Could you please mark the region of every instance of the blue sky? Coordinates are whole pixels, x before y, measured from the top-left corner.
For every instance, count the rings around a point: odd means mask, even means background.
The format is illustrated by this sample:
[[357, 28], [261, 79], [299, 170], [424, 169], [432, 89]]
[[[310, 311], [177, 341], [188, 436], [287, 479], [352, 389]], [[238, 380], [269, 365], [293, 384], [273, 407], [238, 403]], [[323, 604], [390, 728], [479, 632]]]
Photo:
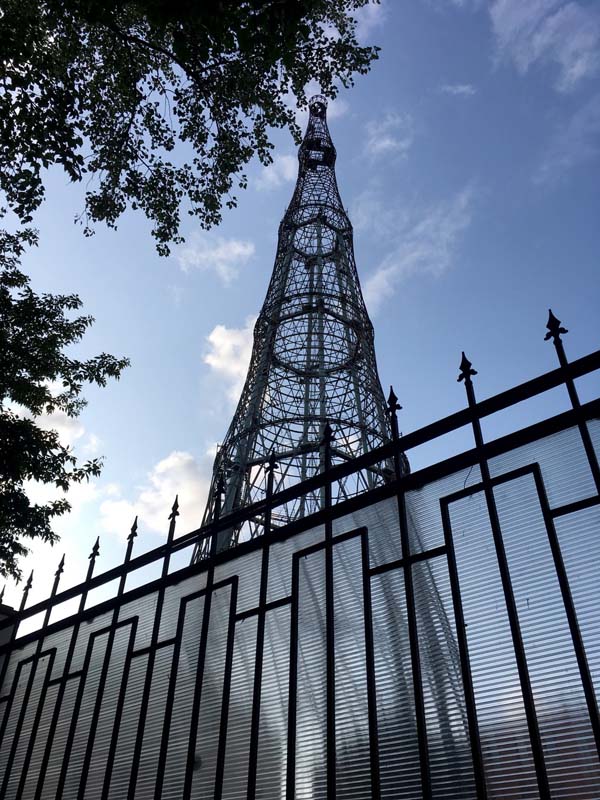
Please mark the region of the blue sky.
[[[479, 397], [488, 396], [556, 366], [553, 348], [542, 340], [549, 305], [571, 330], [565, 344], [572, 358], [596, 349], [600, 341], [600, 4], [583, 0], [479, 0], [388, 0], [363, 12], [359, 24], [362, 41], [379, 44], [383, 52], [370, 73], [329, 107], [329, 126], [338, 152], [337, 173], [341, 194], [354, 226], [356, 260], [375, 329], [378, 363], [384, 389], [392, 382], [402, 403], [401, 428], [410, 431], [464, 406], [464, 389], [456, 381], [462, 348], [479, 371], [475, 384]], [[55, 525], [63, 540], [53, 550], [38, 545], [22, 567], [37, 570], [32, 597], [45, 597], [62, 550], [68, 552], [64, 586], [82, 579], [93, 540], [101, 534], [101, 570], [119, 562], [134, 514], [141, 516], [137, 552], [162, 543], [174, 494], [181, 495], [180, 533], [200, 524], [216, 441], [222, 439], [232, 414], [250, 353], [252, 323], [264, 298], [275, 254], [277, 227], [291, 196], [297, 167], [295, 147], [289, 135], [275, 132], [275, 163], [267, 169], [251, 164], [249, 188], [218, 229], [205, 233], [188, 224], [186, 243], [165, 260], [156, 255], [147, 223], [136, 213], [125, 214], [116, 232], [100, 229], [88, 240], [72, 220], [82, 207], [83, 190], [56, 171], [49, 174], [47, 200], [35, 219], [41, 244], [23, 263], [38, 290], [77, 292], [96, 321], [79, 351], [85, 356], [103, 351], [130, 356], [132, 364], [119, 383], [86, 392], [90, 405], [78, 421], [49, 420], [80, 455], [105, 455], [103, 477], [72, 492], [73, 513]], [[555, 393], [529, 411], [517, 411], [486, 426], [488, 436], [564, 406], [563, 393]], [[457, 436], [414, 458], [416, 466], [469, 442]], [[17, 604], [20, 590], [9, 583], [5, 600]]]

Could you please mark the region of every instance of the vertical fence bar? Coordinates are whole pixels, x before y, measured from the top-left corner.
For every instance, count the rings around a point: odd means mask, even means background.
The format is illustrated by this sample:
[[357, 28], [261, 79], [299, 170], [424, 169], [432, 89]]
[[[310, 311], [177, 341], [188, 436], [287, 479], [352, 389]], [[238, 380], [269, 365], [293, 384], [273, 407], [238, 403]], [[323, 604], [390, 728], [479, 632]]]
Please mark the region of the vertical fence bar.
[[396, 412], [401, 409], [392, 387], [390, 387], [388, 406], [394, 446], [394, 469], [397, 486], [396, 492], [402, 552], [405, 593], [413, 688], [415, 703], [415, 713], [423, 800], [431, 800], [432, 792], [427, 735], [420, 656], [411, 555], [411, 549], [405, 498], [402, 482], [403, 475], [401, 459], [401, 446]]
[[462, 679], [469, 730], [469, 738], [474, 772], [476, 791], [478, 800], [487, 800], [487, 791], [479, 731], [475, 699], [462, 601], [448, 503], [440, 500], [442, 522], [447, 553], [448, 567], [455, 619]]
[[[128, 795], [134, 798], [139, 771], [141, 755], [152, 684], [158, 639], [160, 629], [165, 593], [165, 581], [168, 575], [176, 526], [176, 519], [179, 514], [178, 496], [176, 496], [169, 515], [169, 526], [165, 554], [162, 561], [161, 584], [158, 592], [145, 677], [133, 755], [132, 760], [132, 769], [130, 776]], [[110, 784], [105, 782], [103, 798], [108, 798]]]
[[472, 379], [476, 373], [463, 351], [458, 382], [464, 381], [468, 403], [471, 413], [471, 420], [487, 507], [507, 611], [525, 710], [536, 776], [541, 800], [550, 800], [550, 792], [542, 745], [527, 662], [510, 574], [488, 463], [485, 452], [484, 443]]
[[268, 536], [271, 530], [272, 501], [274, 478], [274, 472], [278, 467], [272, 457], [268, 462], [267, 471], [266, 502], [264, 533], [262, 544], [261, 578], [259, 600], [259, 611], [257, 621], [257, 630], [251, 726], [247, 791], [247, 800], [254, 800], [256, 792], [257, 766], [258, 758], [263, 667], [266, 605], [267, 600], [270, 547]]
[[[89, 590], [89, 585], [93, 575], [96, 559], [99, 554], [99, 538], [98, 536], [89, 556], [89, 563], [83, 590], [81, 594], [78, 610], [73, 627], [56, 699], [36, 787], [35, 800], [42, 800], [44, 789], [45, 778], [60, 713], [79, 633], [81, 616], [84, 610]], [[56, 797], [62, 796], [75, 729], [79, 709], [81, 702], [83, 678], [81, 684], [72, 718], [65, 748]]]
[[214, 790], [214, 800], [221, 800], [223, 792], [229, 710], [235, 638], [238, 583], [238, 578], [234, 577], [231, 588], [230, 602], [224, 672], [223, 687], [218, 743]]
[[[91, 718], [84, 758], [80, 777], [79, 790], [79, 797], [85, 797], [86, 786], [95, 739], [98, 722], [103, 700], [104, 691], [111, 659], [115, 636], [116, 626], [121, 606], [120, 601], [123, 595], [127, 578], [127, 570], [123, 569], [117, 592], [117, 600], [112, 615], [107, 642], [102, 665], [93, 713]], [[134, 540], [137, 536], [137, 515], [127, 538], [127, 544], [123, 566], [126, 567], [131, 558]], [[121, 689], [121, 697], [124, 693], [123, 686], [127, 681], [127, 663], [126, 661]], [[115, 714], [115, 722], [118, 722], [118, 707]], [[113, 729], [113, 738], [117, 735]]]
[[591, 725], [598, 754], [600, 757], [600, 717], [591, 674], [580, 628], [560, 545], [551, 513], [541, 472], [539, 466], [534, 472], [534, 478], [536, 486], [555, 567], [575, 653]]
[[298, 630], [299, 600], [299, 561], [296, 553], [292, 555], [292, 563], [291, 605], [290, 614], [290, 639], [289, 672], [288, 726], [287, 746], [286, 783], [286, 800], [295, 800], [296, 741], [297, 709], [297, 683], [298, 661]]
[[561, 321], [556, 318], [550, 308], [547, 326], [548, 331], [545, 336], [546, 341], [552, 339], [558, 358], [559, 362], [564, 374], [564, 383], [567, 389], [571, 403], [577, 419], [577, 423], [597, 492], [600, 496], [600, 467], [586, 421], [581, 414], [581, 405], [574, 381], [567, 373], [569, 364], [560, 334], [565, 334], [569, 331], [561, 325]]
[[[10, 759], [14, 759], [15, 752], [33, 684], [43, 646], [45, 635], [49, 622], [52, 609], [52, 602], [56, 595], [61, 577], [64, 571], [65, 555], [63, 554], [55, 575], [47, 607], [39, 634], [34, 658], [24, 699], [18, 726], [13, 739], [13, 746]], [[30, 734], [26, 752], [21, 770], [21, 774], [16, 796], [17, 800], [21, 799], [27, 777], [30, 762], [44, 705], [52, 668], [49, 664], [40, 694], [33, 724]], [[2, 792], [6, 791], [6, 786], [2, 786]], [[51, 656], [51, 665], [55, 659]], [[7, 776], [11, 770], [7, 768]]]
[[372, 606], [369, 550], [368, 532], [363, 532], [361, 536], [361, 557], [363, 592], [363, 604], [366, 668], [368, 715], [369, 743], [371, 782], [371, 796], [373, 800], [379, 800], [381, 793], [379, 754], [375, 664]]
[[209, 561], [207, 571], [206, 593], [204, 602], [197, 671], [192, 707], [190, 735], [189, 739], [184, 787], [184, 797], [191, 797], [192, 787], [200, 708], [204, 676], [204, 670], [209, 629], [214, 579], [214, 565], [219, 539], [218, 525], [221, 513], [221, 501], [225, 488], [224, 476], [220, 475], [215, 491], [215, 505], [214, 518], [215, 526], [211, 537]]
[[[24, 588], [19, 609], [16, 616], [16, 620], [11, 631], [9, 642], [9, 649], [7, 650], [0, 677], [0, 688], [3, 686], [7, 671], [10, 658], [13, 652], [11, 647], [16, 639], [20, 620], [20, 616], [24, 610], [33, 580], [33, 570], [32, 570]], [[2, 746], [5, 733], [14, 700], [14, 691], [16, 687], [13, 681], [13, 686], [9, 694], [9, 698], [0, 729], [0, 747]]]
[[336, 730], [335, 707], [335, 636], [333, 550], [333, 530], [331, 514], [332, 496], [332, 488], [330, 476], [331, 464], [331, 449], [333, 438], [333, 432], [330, 425], [326, 423], [321, 444], [323, 452], [323, 466], [327, 481], [324, 488], [325, 528], [325, 576], [326, 630], [326, 736], [327, 794], [328, 800], [335, 800], [336, 794]]

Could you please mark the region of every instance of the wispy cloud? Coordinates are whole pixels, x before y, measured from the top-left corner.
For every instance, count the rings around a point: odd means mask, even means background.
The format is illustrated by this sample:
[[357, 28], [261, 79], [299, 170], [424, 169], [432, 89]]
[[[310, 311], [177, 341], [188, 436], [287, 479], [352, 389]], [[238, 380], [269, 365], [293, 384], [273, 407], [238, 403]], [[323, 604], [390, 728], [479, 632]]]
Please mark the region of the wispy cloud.
[[392, 296], [402, 281], [415, 274], [441, 275], [452, 265], [457, 247], [463, 234], [471, 223], [474, 191], [470, 184], [446, 202], [420, 210], [386, 210], [380, 200], [372, 193], [360, 199], [354, 210], [355, 223], [363, 228], [370, 226], [373, 234], [387, 245], [388, 252], [374, 272], [368, 276], [364, 284], [364, 296], [370, 311], [375, 314], [386, 300]]
[[596, 94], [585, 104], [574, 113], [570, 119], [557, 128], [550, 141], [535, 179], [539, 183], [547, 183], [557, 180], [567, 171], [600, 155], [600, 94]]
[[440, 87], [440, 92], [454, 96], [470, 97], [476, 94], [476, 88], [470, 84], [445, 84]]
[[228, 239], [199, 232], [193, 232], [188, 241], [176, 250], [176, 258], [182, 270], [186, 272], [196, 269], [203, 271], [212, 271], [217, 275], [225, 286], [229, 286], [238, 274], [241, 267], [248, 262], [255, 252], [255, 245], [251, 242], [232, 238]]
[[298, 169], [298, 159], [293, 155], [283, 154], [275, 156], [273, 161], [268, 167], [263, 167], [257, 179], [256, 185], [259, 190], [271, 190], [276, 189], [287, 183], [294, 181], [297, 175]]
[[229, 328], [224, 325], [217, 325], [206, 338], [209, 348], [202, 360], [225, 382], [227, 395], [232, 402], [236, 402], [242, 390], [249, 364], [252, 350], [254, 325], [257, 317], [248, 317], [243, 328]]
[[369, 121], [366, 125], [366, 131], [367, 137], [365, 145], [366, 153], [373, 158], [394, 155], [401, 157], [405, 157], [413, 142], [414, 136], [414, 126], [412, 117], [408, 114], [401, 114], [394, 112], [389, 112], [380, 119]]
[[489, 8], [500, 57], [511, 60], [523, 75], [536, 63], [555, 63], [559, 69], [556, 85], [560, 91], [570, 91], [583, 79], [596, 74], [600, 67], [600, 12], [597, 6], [574, 1], [552, 0], [496, 0]]

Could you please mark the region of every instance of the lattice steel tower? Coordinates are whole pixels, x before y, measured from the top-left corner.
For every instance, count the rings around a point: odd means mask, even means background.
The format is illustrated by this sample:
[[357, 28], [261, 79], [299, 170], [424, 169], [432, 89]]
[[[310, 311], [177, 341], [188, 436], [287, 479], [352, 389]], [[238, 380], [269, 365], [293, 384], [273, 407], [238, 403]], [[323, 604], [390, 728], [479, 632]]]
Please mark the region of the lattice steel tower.
[[[293, 197], [280, 225], [276, 261], [265, 301], [255, 326], [251, 362], [237, 410], [214, 463], [213, 482], [203, 524], [208, 524], [213, 517], [215, 488], [220, 478], [224, 481], [222, 515], [263, 498], [266, 466], [272, 457], [277, 463], [274, 491], [306, 479], [322, 470], [320, 441], [327, 422], [334, 429], [333, 464], [352, 459], [389, 441], [385, 402], [376, 367], [373, 329], [364, 303], [354, 258], [352, 226], [341, 202], [334, 169], [337, 156], [326, 123], [326, 100], [318, 95], [310, 100], [308, 127], [299, 150], [299, 171]], [[274, 511], [271, 524], [277, 527], [321, 508], [321, 493], [312, 493]], [[385, 470], [369, 469], [354, 475], [339, 486], [340, 499], [370, 488], [386, 480]], [[220, 537], [219, 550], [236, 543], [240, 531], [230, 530]], [[243, 537], [259, 535], [263, 520], [257, 518]]]

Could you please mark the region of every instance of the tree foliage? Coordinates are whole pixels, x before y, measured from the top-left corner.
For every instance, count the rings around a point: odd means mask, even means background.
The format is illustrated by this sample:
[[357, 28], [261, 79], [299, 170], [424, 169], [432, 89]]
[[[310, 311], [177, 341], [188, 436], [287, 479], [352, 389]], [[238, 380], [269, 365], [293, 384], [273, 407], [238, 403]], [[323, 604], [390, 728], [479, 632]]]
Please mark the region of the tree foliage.
[[52, 519], [70, 510], [69, 502], [64, 496], [45, 504], [32, 503], [26, 491], [28, 481], [50, 484], [66, 492], [71, 485], [99, 474], [101, 464], [98, 458], [80, 464], [72, 451], [61, 443], [57, 431], [40, 426], [41, 415], [62, 414], [77, 417], [86, 403], [81, 394], [83, 385], [93, 383], [104, 386], [110, 377], [118, 378], [128, 361], [105, 354], [83, 361], [69, 356], [69, 347], [80, 340], [93, 321], [91, 316], [70, 316], [82, 303], [76, 295], [36, 294], [30, 287], [28, 277], [20, 270], [20, 260], [26, 246], [37, 244], [35, 231], [25, 229], [13, 234], [0, 230], [0, 575], [20, 577], [18, 558], [28, 553], [22, 538], [38, 538], [52, 543], [57, 537], [51, 527]]
[[264, 165], [271, 162], [269, 128], [287, 127], [299, 138], [290, 96], [305, 102], [305, 86], [313, 78], [326, 96], [335, 97], [339, 85], [348, 86], [356, 73], [366, 73], [378, 49], [358, 45], [353, 14], [370, 0], [4, 0], [0, 24], [0, 50], [3, 65], [0, 100], [0, 186], [11, 209], [26, 223], [44, 198], [44, 168], [59, 164], [73, 181], [86, 180], [85, 208], [80, 218], [88, 235], [98, 220], [114, 227], [126, 208], [140, 209], [149, 218], [160, 254], [167, 254], [169, 243], [181, 241], [181, 208], [207, 228], [220, 221], [223, 203], [230, 207], [237, 203], [233, 192], [247, 185], [244, 167], [255, 154]]

